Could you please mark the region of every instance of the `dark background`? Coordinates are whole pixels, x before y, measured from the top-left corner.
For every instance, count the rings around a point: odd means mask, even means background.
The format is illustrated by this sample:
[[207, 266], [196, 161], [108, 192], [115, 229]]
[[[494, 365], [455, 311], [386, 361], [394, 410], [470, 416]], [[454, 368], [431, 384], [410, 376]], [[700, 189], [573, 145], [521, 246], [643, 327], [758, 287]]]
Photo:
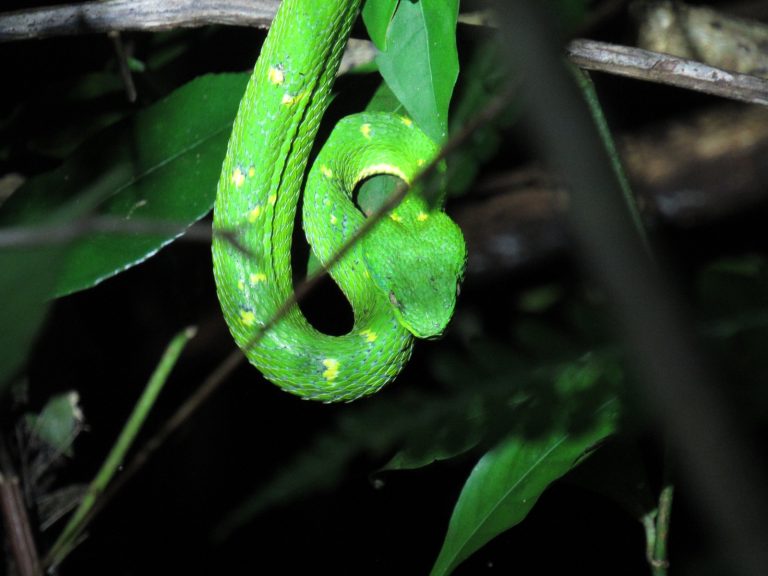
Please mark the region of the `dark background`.
[[[522, 265], [468, 274], [455, 323], [441, 342], [418, 342], [412, 360], [397, 381], [373, 398], [350, 405], [330, 406], [300, 401], [268, 384], [251, 366], [241, 365], [218, 392], [167, 442], [92, 524], [87, 538], [60, 569], [60, 574], [193, 574], [333, 572], [339, 574], [426, 574], [437, 556], [456, 497], [481, 452], [472, 452], [419, 470], [375, 473], [397, 450], [397, 443], [378, 450], [359, 449], [339, 470], [329, 466], [325, 483], [260, 514], [220, 543], [212, 539], [213, 530], [252, 493], [325, 435], [344, 445], [340, 422], [381, 402], [391, 419], [409, 419], [397, 406], [412, 391], [441, 395], [446, 388], [433, 367], [446, 354], [461, 353], [469, 321], [485, 339], [498, 341], [533, 364], [540, 361], [520, 344], [517, 322], [528, 319], [519, 298], [542, 286], [555, 286], [559, 301], [535, 319], [556, 335], [566, 334], [578, 341], [575, 351], [611, 337], [610, 322], [566, 250], [567, 234], [557, 222], [561, 242]], [[218, 311], [208, 244], [180, 240], [147, 261], [90, 290], [56, 301], [28, 363], [28, 403], [2, 409], [1, 424], [8, 434], [21, 411], [40, 408], [53, 393], [78, 390], [88, 429], [77, 438], [74, 457], [57, 470], [53, 488], [90, 481], [115, 439], [167, 342], [181, 328], [195, 324], [200, 332], [185, 351], [139, 440], [147, 440], [234, 346]], [[69, 92], [84, 75], [95, 71], [117, 74], [113, 43], [101, 35], [0, 44], [3, 78], [0, 93], [0, 175], [13, 171], [29, 176], [54, 168], [70, 147], [111, 120], [145, 106], [202, 73], [247, 70], [253, 65], [264, 33], [258, 30], [214, 27], [157, 34], [124, 33], [123, 40], [135, 58], [147, 61], [169, 44], [185, 48], [178, 56], [135, 76], [139, 101], [130, 105], [120, 89], [82, 100]], [[585, 487], [574, 477], [549, 488], [526, 520], [471, 557], [455, 574], [577, 572], [596, 574], [648, 574], [641, 525], [610, 499]], [[765, 253], [765, 205], [758, 201], [744, 210], [689, 227], [654, 219], [652, 232], [664, 250], [682, 293], [691, 295], [701, 267], [719, 257]], [[597, 85], [612, 127], [619, 132], [638, 130], [723, 102], [718, 99], [655, 85], [599, 76]], [[681, 573], [718, 574], [721, 560], [711, 549], [710, 536], [683, 487], [678, 490], [672, 521], [671, 557]], [[660, 486], [662, 464], [656, 435], [646, 428], [642, 412], [629, 407], [628, 437], [645, 460], [652, 489]], [[338, 318], [349, 318], [349, 309], [332, 286], [325, 284], [301, 306], [318, 326], [339, 331]], [[513, 127], [479, 180], [528, 163], [532, 156]], [[589, 37], [631, 44], [632, 25], [622, 9], [589, 30]], [[344, 81], [351, 92], [335, 103], [331, 114], [365, 104], [376, 84], [365, 78]], [[587, 338], [575, 333], [571, 310], [588, 309], [593, 333]], [[743, 398], [726, 349], [722, 369], [736, 390], [734, 402], [754, 403], [753, 389]], [[470, 210], [479, 200], [471, 191], [450, 205], [449, 210]], [[41, 550], [51, 543], [61, 523], [39, 536]], [[474, 32], [462, 31], [460, 41], [472, 45]], [[17, 2], [2, 9], [21, 9], [34, 4]], [[606, 465], [599, 455], [585, 466]], [[601, 457], [610, 462], [610, 445]], [[756, 439], [763, 425], [753, 426]]]

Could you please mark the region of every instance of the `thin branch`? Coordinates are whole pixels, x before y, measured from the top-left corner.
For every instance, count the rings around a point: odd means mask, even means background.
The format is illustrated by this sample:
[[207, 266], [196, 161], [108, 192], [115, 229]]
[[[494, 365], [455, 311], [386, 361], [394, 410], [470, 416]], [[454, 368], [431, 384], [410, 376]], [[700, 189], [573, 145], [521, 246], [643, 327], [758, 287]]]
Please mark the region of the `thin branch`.
[[768, 80], [745, 74], [730, 72], [695, 61], [637, 48], [587, 40], [579, 39], [571, 42], [567, 48], [567, 54], [576, 65], [584, 69], [604, 72], [646, 81], [665, 84], [745, 102], [764, 105], [768, 105]]
[[137, 100], [137, 92], [131, 71], [128, 64], [128, 56], [121, 36], [119, 32], [115, 31], [107, 34], [113, 45], [117, 59], [119, 70], [124, 86], [128, 102], [133, 103]]
[[216, 24], [268, 28], [279, 5], [279, 0], [111, 0], [104, 2], [89, 2], [0, 14], [0, 42], [57, 36], [122, 31], [157, 31], [183, 27], [198, 27]]
[[18, 478], [11, 468], [10, 458], [6, 451], [5, 446], [0, 443], [0, 518], [2, 518], [11, 555], [20, 576], [41, 576], [42, 573], [29, 518]]
[[[121, 31], [155, 31], [183, 27], [198, 27], [214, 24], [268, 28], [279, 4], [279, 0], [110, 0], [103, 2], [91, 2], [0, 14], [0, 42], [67, 35]], [[751, 103], [768, 104], [768, 81], [754, 76], [731, 72], [699, 62], [638, 48], [582, 39], [576, 39], [569, 44], [566, 51], [573, 62], [581, 68], [670, 85]]]
[[133, 236], [146, 235], [157, 235], [173, 237], [183, 236], [184, 241], [210, 244], [214, 235], [223, 237], [242, 253], [252, 257], [252, 252], [245, 247], [234, 232], [219, 230], [213, 233], [209, 225], [198, 223], [190, 225], [181, 222], [141, 219], [128, 220], [122, 217], [108, 216], [90, 216], [73, 222], [37, 225], [25, 225], [0, 228], [0, 249], [54, 245], [85, 238], [93, 234], [104, 234]]

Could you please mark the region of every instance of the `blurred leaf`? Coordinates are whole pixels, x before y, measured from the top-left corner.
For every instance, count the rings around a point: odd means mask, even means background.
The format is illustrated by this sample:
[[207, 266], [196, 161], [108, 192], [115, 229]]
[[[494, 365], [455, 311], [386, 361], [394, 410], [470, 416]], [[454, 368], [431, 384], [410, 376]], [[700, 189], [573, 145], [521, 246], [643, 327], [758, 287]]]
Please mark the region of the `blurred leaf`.
[[40, 440], [57, 452], [71, 455], [71, 448], [73, 440], [83, 427], [83, 415], [78, 404], [79, 398], [77, 392], [71, 391], [51, 397], [39, 414], [26, 414], [25, 418], [30, 431]]
[[99, 200], [97, 215], [110, 217], [129, 223], [133, 220], [171, 224], [173, 229], [151, 233], [89, 233], [78, 238], [67, 253], [60, 278], [52, 293], [59, 296], [88, 288], [144, 260], [183, 233], [184, 228], [205, 215], [211, 208], [231, 126], [248, 78], [247, 74], [205, 76], [192, 81], [161, 101], [97, 135], [56, 170], [30, 180], [0, 209], [0, 225], [20, 225], [40, 222], [65, 202], [76, 199], [85, 187]]
[[541, 313], [551, 308], [564, 297], [562, 287], [558, 284], [546, 284], [523, 292], [520, 296], [518, 305], [521, 311], [532, 313]]
[[93, 72], [80, 75], [71, 85], [62, 87], [65, 93], [59, 95], [62, 98], [77, 101], [90, 101], [110, 94], [117, 93], [124, 94], [125, 87], [121, 77], [117, 74], [110, 72]]
[[399, 0], [378, 0], [365, 2], [362, 12], [362, 16], [370, 37], [378, 49], [382, 51], [386, 49], [386, 38], [389, 25], [391, 21]]
[[448, 124], [448, 109], [458, 72], [458, 59], [455, 34], [458, 11], [458, 0], [421, 0], [417, 3], [407, 0], [400, 3], [387, 32], [387, 50], [378, 55], [376, 60], [382, 76], [413, 119], [428, 135], [438, 142], [442, 142], [446, 137]]
[[[0, 300], [3, 304], [0, 309], [0, 396], [4, 391], [25, 361], [30, 347], [42, 323], [49, 305], [50, 298], [60, 277], [71, 245], [69, 241], [60, 241], [28, 246], [15, 246], [9, 243], [0, 248]], [[99, 199], [99, 187], [85, 185], [74, 202], [64, 199], [53, 207], [49, 213], [41, 213], [37, 223], [28, 227], [33, 232], [45, 231], [45, 226], [59, 227], [76, 226], [79, 219], [94, 207]], [[0, 210], [0, 219], [12, 211], [6, 211], [23, 188], [19, 188]], [[0, 225], [0, 235], [9, 231]]]
[[560, 362], [568, 358], [572, 358], [582, 352], [583, 345], [573, 339], [572, 335], [567, 332], [552, 319], [533, 316], [527, 316], [517, 320], [514, 330], [519, 346], [526, 352], [528, 356], [544, 363]]
[[550, 0], [554, 5], [554, 7], [566, 31], [570, 31], [575, 30], [584, 23], [586, 17], [589, 0]]
[[657, 503], [651, 490], [646, 464], [640, 449], [636, 443], [629, 439], [620, 437], [608, 440], [585, 462], [568, 475], [568, 481], [605, 496], [615, 502], [632, 517], [639, 521], [656, 507]]
[[[482, 419], [478, 417], [474, 428], [459, 426], [457, 422], [447, 422], [431, 430], [429, 434], [418, 435], [414, 434], [407, 443], [405, 448], [401, 449], [394, 457], [381, 468], [378, 472], [418, 469], [442, 461], [451, 459], [466, 453], [477, 446], [482, 439]], [[472, 419], [472, 415], [468, 414], [466, 419]]]
[[542, 438], [532, 439], [516, 435], [510, 436], [482, 457], [471, 473], [457, 501], [443, 546], [431, 573], [432, 576], [439, 576], [451, 573], [456, 566], [499, 534], [522, 521], [549, 484], [567, 473], [590, 448], [614, 431], [617, 409], [616, 400], [609, 400], [595, 412], [589, 427], [573, 430], [567, 427]]
[[364, 453], [367, 457], [381, 460], [405, 444], [411, 446], [401, 462], [416, 467], [416, 460], [430, 463], [441, 449], [436, 442], [432, 442], [436, 430], [442, 430], [441, 439], [449, 439], [457, 449], [468, 439], [476, 437], [483, 421], [474, 417], [483, 409], [478, 394], [470, 389], [456, 394], [428, 395], [410, 392], [392, 397], [380, 397], [373, 403], [351, 405], [336, 422], [335, 428], [317, 436], [299, 453], [286, 463], [262, 486], [237, 506], [222, 522], [216, 531], [219, 538], [223, 538], [269, 508], [331, 490], [341, 481], [352, 459]]
[[718, 325], [719, 335], [724, 337], [752, 326], [766, 325], [766, 307], [768, 291], [768, 265], [764, 257], [749, 254], [738, 257], [720, 259], [706, 266], [700, 273], [697, 279], [697, 292], [699, 307], [706, 320]]
[[[468, 63], [463, 69], [451, 109], [450, 128], [451, 133], [456, 133], [488, 105], [504, 86], [504, 81], [509, 78], [509, 72], [500, 57], [498, 43], [494, 41], [484, 41], [474, 48]], [[450, 197], [464, 194], [474, 182], [482, 165], [493, 157], [500, 145], [503, 129], [512, 125], [517, 119], [520, 107], [513, 101], [507, 108], [503, 115], [495, 121], [482, 126], [473, 132], [466, 144], [448, 157], [447, 192]]]
[[25, 361], [30, 347], [44, 319], [48, 306], [47, 300], [55, 284], [62, 255], [64, 250], [57, 246], [22, 249], [0, 249], [0, 338], [0, 399], [4, 395], [13, 378]]

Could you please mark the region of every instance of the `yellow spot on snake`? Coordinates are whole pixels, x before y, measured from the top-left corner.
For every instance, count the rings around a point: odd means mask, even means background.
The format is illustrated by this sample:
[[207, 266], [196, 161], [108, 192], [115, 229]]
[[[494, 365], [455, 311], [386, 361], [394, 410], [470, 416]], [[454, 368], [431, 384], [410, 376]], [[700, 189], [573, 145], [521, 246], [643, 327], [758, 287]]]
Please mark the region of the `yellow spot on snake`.
[[251, 166], [248, 170], [248, 177], [252, 177], [255, 175], [256, 171], [254, 166]]
[[321, 174], [327, 178], [331, 178], [333, 175], [333, 173], [331, 169], [325, 165], [322, 165], [320, 168]]
[[366, 342], [370, 343], [375, 342], [378, 336], [377, 333], [369, 329], [367, 329], [360, 332], [360, 335], [364, 338]]
[[270, 67], [268, 74], [268, 79], [272, 84], [279, 85], [283, 83], [285, 79], [285, 76], [282, 70], [278, 67]]
[[389, 216], [394, 222], [398, 222], [398, 223], [402, 222], [402, 217], [397, 214], [398, 213], [392, 212]]
[[239, 290], [242, 291], [245, 289], [245, 284], [243, 280], [239, 280], [237, 285]]
[[301, 94], [297, 95], [292, 95], [287, 93], [283, 95], [281, 102], [283, 105], [290, 106], [294, 104], [300, 99], [302, 95]]
[[246, 326], [252, 326], [256, 320], [255, 315], [252, 311], [242, 310], [240, 312], [241, 322]]
[[420, 167], [424, 165], [425, 164], [425, 160], [423, 159], [418, 159], [417, 161], [417, 165]]
[[255, 207], [248, 213], [247, 218], [250, 223], [252, 223], [256, 221], [261, 214], [262, 211], [260, 206], [256, 205], [258, 206]]
[[424, 212], [420, 212], [417, 217], [417, 219], [419, 222], [423, 222], [427, 220], [429, 217], [429, 215]]
[[365, 138], [370, 139], [371, 137], [370, 132], [371, 134], [371, 125], [368, 123], [366, 123], [361, 125], [360, 130], [362, 134]]
[[413, 123], [411, 119], [407, 117], [403, 117], [402, 116], [401, 121], [404, 125], [408, 127], [412, 127]]
[[330, 222], [333, 226], [334, 225], [336, 224], [338, 220], [336, 216], [333, 214], [331, 214], [330, 217]]
[[271, 194], [268, 199], [268, 203], [272, 206], [274, 206], [276, 202], [277, 198], [276, 194]]
[[233, 172], [231, 178], [231, 182], [235, 184], [235, 186], [239, 188], [243, 183], [245, 179], [245, 174], [239, 169], [241, 168], [236, 168]]
[[264, 273], [252, 273], [249, 277], [249, 282], [253, 285], [254, 285], [260, 282], [264, 282], [268, 279]]
[[322, 363], [326, 368], [322, 375], [325, 379], [329, 381], [334, 380], [338, 376], [340, 364], [338, 360], [331, 358], [324, 359]]

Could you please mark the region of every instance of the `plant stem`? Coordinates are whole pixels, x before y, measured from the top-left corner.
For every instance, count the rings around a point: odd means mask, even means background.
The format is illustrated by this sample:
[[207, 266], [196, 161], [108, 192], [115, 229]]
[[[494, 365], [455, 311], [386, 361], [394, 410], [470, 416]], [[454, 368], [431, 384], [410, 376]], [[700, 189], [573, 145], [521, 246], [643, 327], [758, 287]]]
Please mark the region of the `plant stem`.
[[658, 513], [656, 519], [656, 534], [652, 562], [651, 561], [652, 572], [654, 576], [666, 576], [668, 571], [669, 563], [667, 556], [667, 542], [669, 533], [674, 487], [670, 484], [666, 484], [662, 490], [659, 499]]
[[641, 521], [644, 527], [646, 536], [646, 559], [651, 568], [652, 576], [667, 576], [669, 565], [667, 557], [667, 544], [669, 532], [674, 488], [671, 484], [666, 484], [660, 494], [657, 508], [642, 517]]
[[14, 471], [2, 437], [0, 437], [0, 521], [0, 525], [4, 526], [8, 549], [18, 572], [19, 576], [41, 576], [42, 573], [28, 514], [20, 486], [19, 479]]
[[142, 394], [107, 458], [86, 492], [80, 505], [52, 547], [45, 560], [45, 565], [49, 567], [58, 565], [76, 546], [85, 528], [93, 517], [93, 512], [99, 498], [120, 467], [165, 383], [172, 369], [175, 365], [185, 345], [195, 334], [195, 328], [187, 328], [173, 338], [149, 380]]
[[628, 211], [637, 231], [645, 246], [650, 255], [650, 249], [646, 232], [642, 220], [635, 195], [632, 190], [611, 132], [601, 106], [593, 83], [588, 72], [574, 66], [570, 66], [585, 99], [601, 140], [609, 157], [611, 165], [617, 180]]

